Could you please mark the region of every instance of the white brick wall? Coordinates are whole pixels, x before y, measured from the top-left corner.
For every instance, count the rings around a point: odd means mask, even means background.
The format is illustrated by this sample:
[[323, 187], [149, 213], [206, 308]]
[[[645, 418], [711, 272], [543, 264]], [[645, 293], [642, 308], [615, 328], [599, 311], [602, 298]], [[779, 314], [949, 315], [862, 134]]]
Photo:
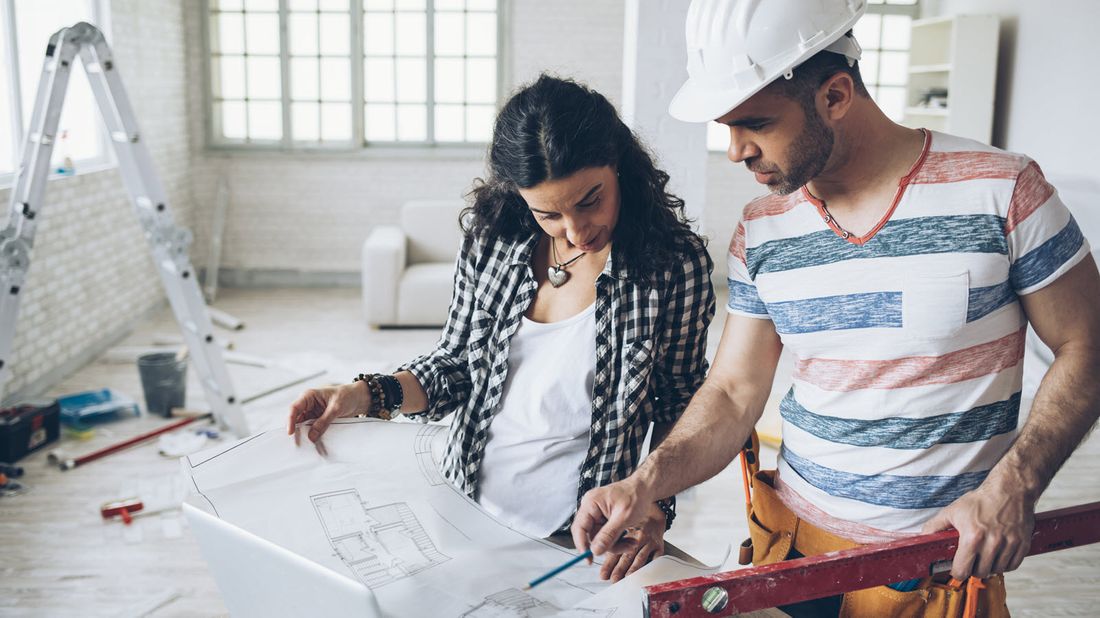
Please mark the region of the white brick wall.
[[518, 85], [534, 79], [543, 70], [582, 81], [603, 94], [617, 106], [621, 103], [624, 26], [624, 3], [616, 1], [556, 0], [550, 2], [534, 0], [514, 0], [510, 2], [512, 31], [509, 35], [513, 85]]
[[[117, 170], [111, 170], [55, 179], [48, 183], [16, 330], [11, 366], [13, 377], [7, 386], [8, 400], [35, 394], [126, 332], [138, 318], [163, 301], [163, 293], [139, 225]], [[110, 3], [111, 39], [117, 63], [178, 222], [190, 225], [195, 221], [190, 179], [190, 150], [182, 8], [176, 0], [115, 0]], [[11, 190], [2, 189], [0, 199], [7, 204]]]

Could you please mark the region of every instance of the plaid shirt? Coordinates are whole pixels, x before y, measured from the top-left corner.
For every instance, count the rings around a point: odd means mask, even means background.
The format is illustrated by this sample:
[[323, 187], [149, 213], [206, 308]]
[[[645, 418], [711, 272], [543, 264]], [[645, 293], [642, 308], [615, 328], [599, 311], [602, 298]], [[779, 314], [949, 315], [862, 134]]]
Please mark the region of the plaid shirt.
[[[625, 478], [635, 469], [650, 422], [670, 423], [678, 419], [705, 376], [708, 364], [705, 358], [707, 329], [716, 309], [710, 278], [713, 264], [702, 242], [693, 236], [692, 245], [672, 269], [649, 276], [647, 281], [632, 281], [625, 269], [615, 265], [614, 251], [595, 283], [596, 354], [589, 449], [580, 470], [577, 500], [589, 489]], [[460, 250], [448, 320], [435, 350], [401, 367], [416, 376], [428, 395], [428, 411], [412, 417], [427, 422], [455, 413], [442, 466], [444, 475], [458, 488], [475, 499], [479, 472], [493, 417], [500, 407], [507, 375], [510, 340], [536, 295], [537, 283], [531, 268], [533, 250], [539, 238], [537, 234], [524, 242], [487, 241], [467, 238]]]

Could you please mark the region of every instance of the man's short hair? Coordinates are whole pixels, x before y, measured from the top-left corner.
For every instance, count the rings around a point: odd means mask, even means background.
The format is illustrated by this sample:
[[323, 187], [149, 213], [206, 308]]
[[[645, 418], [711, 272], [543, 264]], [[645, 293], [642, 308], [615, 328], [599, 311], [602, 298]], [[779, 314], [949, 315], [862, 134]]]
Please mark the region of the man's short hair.
[[[828, 51], [821, 51], [793, 69], [793, 78], [778, 77], [769, 87], [779, 94], [798, 101], [807, 111], [813, 108], [814, 94], [820, 86], [837, 73], [842, 72], [851, 76], [857, 94], [867, 98], [871, 98], [861, 76], [858, 61], [849, 66], [848, 58], [841, 54]], [[845, 36], [851, 36], [850, 30]]]

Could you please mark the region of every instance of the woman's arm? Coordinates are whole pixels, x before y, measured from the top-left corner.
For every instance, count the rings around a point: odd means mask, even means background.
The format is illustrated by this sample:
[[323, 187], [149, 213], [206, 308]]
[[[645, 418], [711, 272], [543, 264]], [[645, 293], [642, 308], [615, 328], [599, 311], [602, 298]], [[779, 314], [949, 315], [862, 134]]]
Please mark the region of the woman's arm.
[[[665, 313], [662, 317], [663, 330], [656, 343], [658, 347], [655, 388], [655, 408], [650, 446], [651, 452], [663, 441], [705, 377], [707, 366], [705, 358], [707, 330], [715, 311], [714, 293], [710, 281], [713, 264], [702, 243], [691, 244], [694, 252], [686, 256], [681, 269], [677, 269], [666, 295]], [[608, 557], [601, 568], [601, 578], [617, 581], [649, 563], [653, 558], [664, 553], [665, 513], [654, 501], [645, 507], [644, 516], [635, 528], [628, 531], [618, 555]]]
[[[463, 243], [457, 259], [453, 293], [448, 320], [435, 350], [412, 361], [399, 369], [395, 376], [402, 386], [403, 400], [400, 412], [406, 414], [417, 414], [427, 412], [426, 417], [431, 420], [440, 420], [467, 400], [470, 390], [470, 381], [465, 356], [466, 343], [470, 328], [470, 316], [474, 307], [473, 292], [476, 280], [476, 242], [468, 237]], [[361, 380], [338, 386], [309, 389], [291, 405], [288, 421], [288, 433], [297, 437], [297, 424], [310, 420], [314, 421], [307, 434], [311, 442], [319, 440], [330, 424], [336, 419], [366, 413], [371, 407], [371, 396], [366, 382]]]
[[700, 240], [692, 243], [681, 269], [677, 269], [667, 293], [665, 311], [662, 321], [663, 327], [658, 340], [658, 364], [654, 369], [656, 375], [655, 390], [656, 396], [655, 423], [674, 423], [681, 415], [704, 380], [707, 372], [706, 349], [707, 332], [715, 312], [715, 298], [711, 280], [713, 262]]
[[477, 278], [477, 264], [480, 253], [478, 241], [468, 235], [463, 242], [457, 260], [452, 298], [447, 321], [435, 349], [401, 366], [396, 374], [403, 387], [405, 398], [400, 412], [407, 414], [426, 413], [429, 420], [440, 420], [463, 405], [469, 399], [471, 384], [466, 355], [471, 317], [475, 307], [474, 295]]

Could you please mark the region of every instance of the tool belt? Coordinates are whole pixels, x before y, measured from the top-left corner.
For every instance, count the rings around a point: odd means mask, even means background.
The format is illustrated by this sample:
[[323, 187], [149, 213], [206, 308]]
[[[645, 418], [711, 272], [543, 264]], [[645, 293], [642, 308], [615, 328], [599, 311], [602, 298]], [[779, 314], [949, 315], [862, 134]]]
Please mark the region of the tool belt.
[[[747, 512], [750, 537], [742, 544], [739, 559], [741, 564], [765, 565], [800, 556], [810, 556], [858, 547], [859, 544], [816, 527], [799, 518], [781, 501], [775, 488], [775, 470], [759, 470], [759, 444], [755, 431], [742, 453], [741, 463], [747, 500]], [[964, 584], [945, 575], [925, 578], [913, 591], [903, 592], [883, 585], [844, 594], [839, 613], [840, 617], [968, 618], [979, 617], [1006, 618], [1010, 616], [1005, 602], [1006, 594], [1002, 575], [995, 575], [983, 580], [971, 578]]]

